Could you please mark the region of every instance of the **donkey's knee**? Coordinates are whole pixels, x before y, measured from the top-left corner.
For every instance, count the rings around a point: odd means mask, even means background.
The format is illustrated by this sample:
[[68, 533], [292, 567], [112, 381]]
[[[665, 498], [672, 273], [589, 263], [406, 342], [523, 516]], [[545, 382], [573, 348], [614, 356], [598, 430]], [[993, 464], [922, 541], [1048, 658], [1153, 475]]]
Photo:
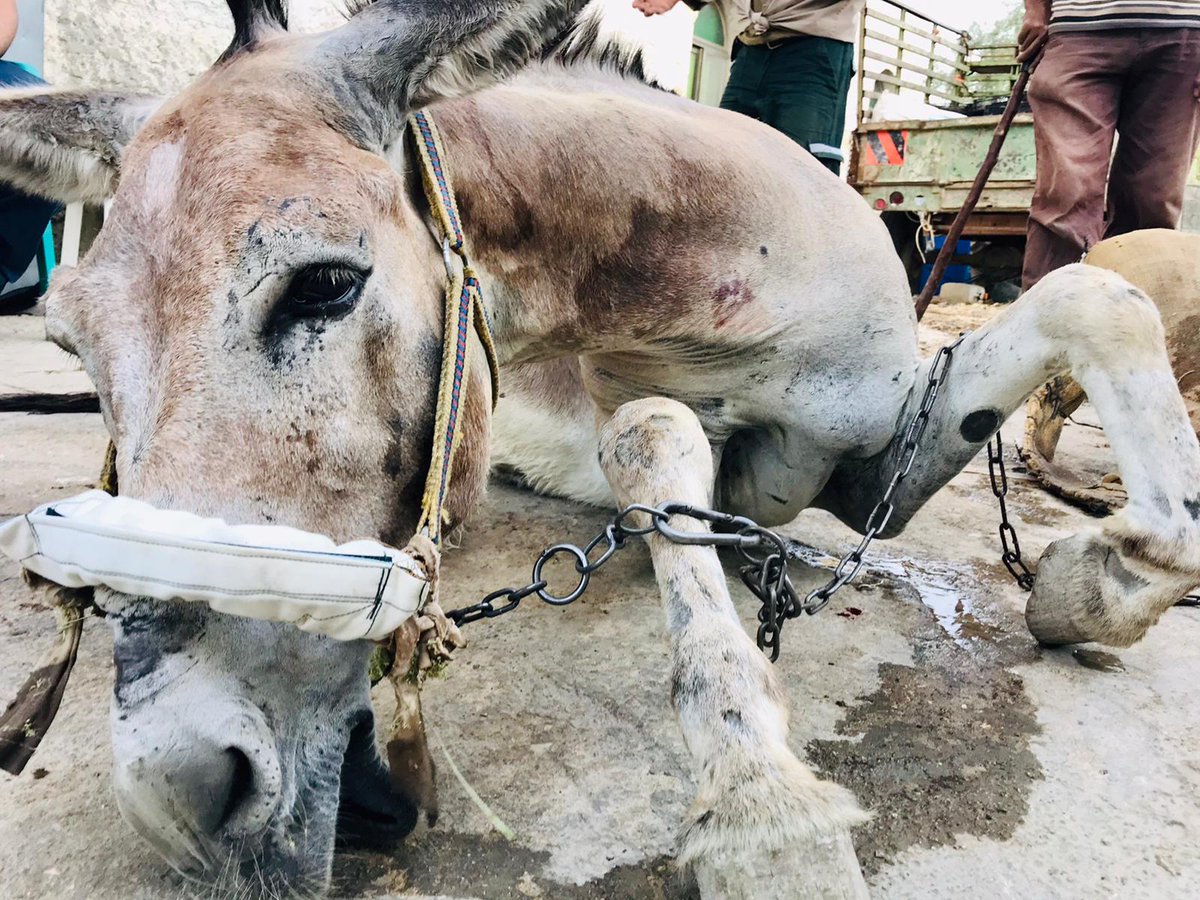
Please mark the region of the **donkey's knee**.
[[[866, 893], [848, 833], [864, 817], [849, 791], [816, 778], [788, 749], [786, 702], [775, 673], [741, 626], [714, 548], [674, 544], [653, 533], [648, 539], [672, 640], [672, 698], [697, 777], [698, 792], [682, 826], [679, 856], [681, 863], [694, 866], [704, 897], [731, 898], [860, 897]], [[622, 503], [657, 504], [671, 500], [707, 506], [714, 479], [710, 446], [696, 416], [684, 405], [658, 397], [623, 404], [600, 432], [600, 462]], [[704, 524], [680, 517], [679, 529], [705, 531]]]
[[1149, 297], [1115, 272], [1083, 264], [1065, 267], [1050, 274], [1022, 299], [1037, 308], [1040, 330], [1061, 345], [1067, 368], [1113, 365], [1123, 369], [1146, 354], [1155, 359], [1165, 356], [1165, 336], [1158, 309]]
[[622, 404], [601, 429], [599, 443], [600, 463], [621, 503], [657, 504], [669, 500], [705, 505], [709, 503], [713, 480], [713, 464], [710, 446], [696, 415], [682, 403], [667, 398], [653, 397]]

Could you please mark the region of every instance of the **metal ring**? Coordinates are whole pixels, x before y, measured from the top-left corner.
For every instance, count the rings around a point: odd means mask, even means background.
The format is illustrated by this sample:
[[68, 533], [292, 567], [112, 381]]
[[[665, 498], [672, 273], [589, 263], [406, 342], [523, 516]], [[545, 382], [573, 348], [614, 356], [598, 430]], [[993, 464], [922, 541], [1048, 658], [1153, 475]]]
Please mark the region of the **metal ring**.
[[595, 562], [589, 562], [581, 569], [577, 563], [577, 571], [591, 574], [601, 567], [619, 550], [624, 547], [624, 538], [615, 524], [609, 524], [604, 531], [595, 537], [584, 549], [584, 556], [590, 560], [593, 550], [604, 541], [608, 540], [608, 546]]
[[590, 580], [590, 573], [587, 569], [588, 559], [584, 551], [575, 545], [565, 543], [552, 546], [544, 551], [535, 563], [533, 569], [533, 581], [536, 583], [545, 581], [542, 575], [543, 566], [555, 556], [564, 553], [570, 554], [576, 560], [576, 570], [579, 574], [579, 580], [575, 589], [565, 596], [554, 596], [544, 587], [537, 591], [539, 598], [548, 604], [559, 606], [570, 604], [579, 598], [585, 592]]
[[[786, 560], [788, 547], [780, 536], [770, 530], [752, 523], [737, 532], [737, 536], [741, 541], [735, 546], [744, 560], [763, 567], [772, 556], [778, 555], [782, 559]], [[767, 546], [774, 546], [775, 552], [770, 551]], [[761, 555], [756, 555], [752, 550], [759, 550]], [[758, 538], [758, 542], [752, 542], [751, 538]]]
[[[623, 510], [613, 519], [612, 524], [627, 536], [641, 536], [649, 534], [655, 531], [658, 520], [665, 520], [668, 516], [662, 509], [642, 504], [631, 504]], [[625, 520], [634, 512], [641, 512], [647, 514], [650, 518], [650, 524], [644, 527], [631, 527], [624, 524]]]

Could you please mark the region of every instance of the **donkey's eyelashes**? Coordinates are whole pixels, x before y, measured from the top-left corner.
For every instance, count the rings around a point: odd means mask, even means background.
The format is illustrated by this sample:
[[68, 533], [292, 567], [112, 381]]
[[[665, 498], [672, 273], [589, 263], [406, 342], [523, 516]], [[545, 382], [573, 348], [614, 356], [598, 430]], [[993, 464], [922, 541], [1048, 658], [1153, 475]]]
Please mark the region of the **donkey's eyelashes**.
[[308, 266], [294, 275], [285, 292], [282, 310], [294, 317], [305, 318], [338, 316], [350, 310], [358, 299], [371, 272], [336, 264]]

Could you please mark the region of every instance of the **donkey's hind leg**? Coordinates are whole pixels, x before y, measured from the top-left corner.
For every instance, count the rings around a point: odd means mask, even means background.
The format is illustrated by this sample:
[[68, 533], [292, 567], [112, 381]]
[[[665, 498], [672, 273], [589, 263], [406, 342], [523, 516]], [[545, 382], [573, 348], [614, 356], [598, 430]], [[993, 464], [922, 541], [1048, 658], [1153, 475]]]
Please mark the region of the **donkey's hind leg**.
[[[848, 790], [818, 779], [795, 756], [787, 745], [788, 715], [783, 694], [771, 668], [742, 627], [729, 596], [721, 564], [714, 548], [673, 544], [653, 533], [648, 539], [672, 642], [672, 699], [695, 769], [699, 789], [682, 827], [679, 862], [693, 865], [705, 897], [740, 898], [864, 897], [866, 893], [848, 830], [866, 819]], [[601, 430], [601, 463], [621, 503], [657, 504], [671, 500], [708, 506], [714, 479], [710, 446], [695, 415], [680, 403], [658, 397], [623, 404]], [[674, 526], [702, 532], [706, 525], [682, 517]]]
[[[1042, 557], [1025, 617], [1035, 637], [1049, 644], [1095, 641], [1126, 647], [1139, 639], [1200, 577], [1200, 451], [1166, 353], [1162, 324], [1153, 302], [1117, 275], [1094, 267], [1074, 265], [1055, 272], [999, 316], [966, 338], [954, 353], [947, 381], [935, 404], [926, 436], [911, 473], [897, 494], [897, 511], [887, 532], [894, 534], [925, 500], [960, 470], [1032, 391], [1056, 374], [1070, 373], [1082, 384], [1104, 427], [1129, 496], [1128, 505], [1097, 528], [1051, 543]], [[848, 496], [876, 478], [856, 481], [849, 471], [840, 480]], [[889, 461], [876, 462], [882, 480], [890, 476]], [[851, 506], [869, 509], [865, 496]]]
[[563, 357], [546, 361], [506, 366], [503, 374], [505, 387], [492, 422], [492, 467], [496, 475], [506, 476], [538, 492], [605, 507], [612, 506], [612, 492], [596, 459], [597, 415], [594, 405], [584, 389], [578, 357]]

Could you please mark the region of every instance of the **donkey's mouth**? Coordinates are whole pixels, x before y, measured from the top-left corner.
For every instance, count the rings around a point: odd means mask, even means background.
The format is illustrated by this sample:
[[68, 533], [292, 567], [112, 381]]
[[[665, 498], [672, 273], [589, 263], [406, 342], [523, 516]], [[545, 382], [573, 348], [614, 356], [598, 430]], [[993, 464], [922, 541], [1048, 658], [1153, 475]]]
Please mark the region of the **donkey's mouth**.
[[395, 845], [415, 829], [420, 811], [414, 798], [406, 792], [397, 790], [377, 748], [373, 714], [367, 711], [352, 729], [342, 769], [337, 831], [338, 843], [343, 846], [380, 848]]

